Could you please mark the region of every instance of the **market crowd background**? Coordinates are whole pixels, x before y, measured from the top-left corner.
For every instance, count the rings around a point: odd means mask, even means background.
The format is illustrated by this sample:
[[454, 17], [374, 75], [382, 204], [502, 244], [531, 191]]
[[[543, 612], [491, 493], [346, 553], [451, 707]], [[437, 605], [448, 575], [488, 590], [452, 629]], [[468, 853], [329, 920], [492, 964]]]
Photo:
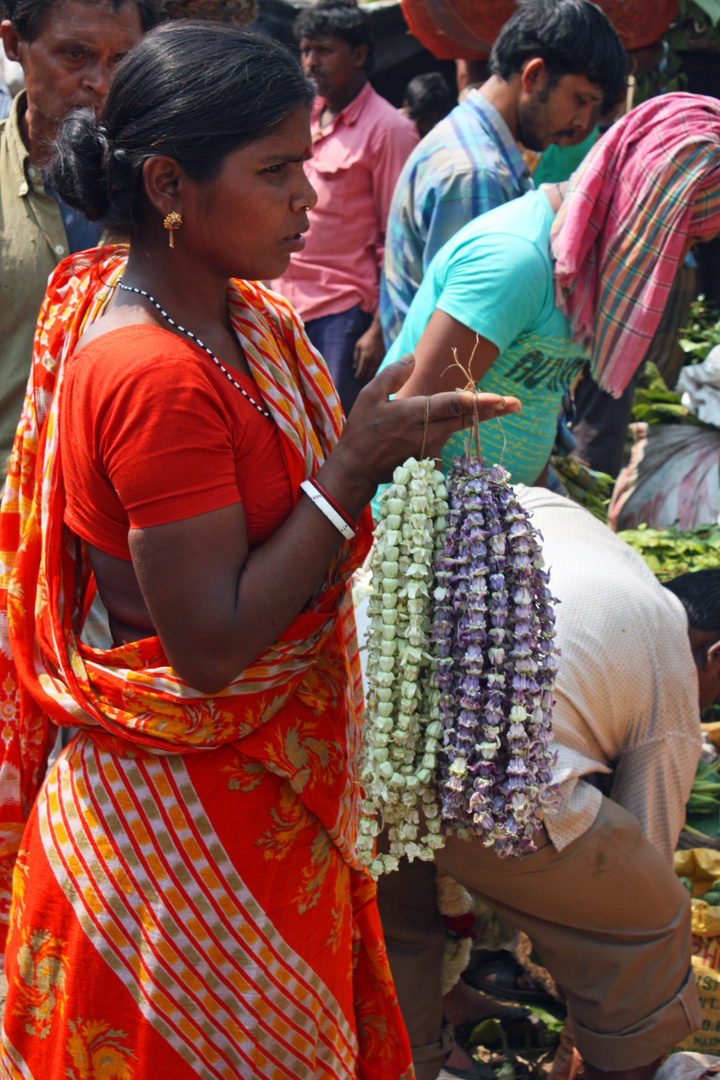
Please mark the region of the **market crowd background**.
[[[569, 495], [624, 535], [645, 557], [662, 581], [686, 571], [717, 566], [720, 549], [720, 482], [720, 277], [719, 240], [691, 250], [674, 284], [671, 297], [647, 357], [618, 404], [600, 401], [588, 371], [563, 404], [547, 483], [559, 496]], [[333, 225], [325, 228], [326, 250], [318, 249], [319, 277], [290, 273], [272, 285], [290, 299], [304, 320], [311, 341], [326, 358], [347, 414], [363, 384], [375, 374], [393, 338], [381, 327], [382, 293], [378, 294], [382, 249], [360, 266], [359, 255], [374, 245], [375, 211], [383, 234], [396, 184], [407, 157], [454, 103], [456, 89], [464, 95], [488, 76], [482, 48], [434, 55], [418, 43], [396, 64], [389, 63], [387, 42], [408, 41], [399, 10], [364, 5], [379, 28], [375, 66], [359, 64], [350, 99], [372, 100], [380, 133], [392, 131], [393, 162], [360, 141], [351, 151], [376, 171], [386, 189], [377, 207], [335, 206], [333, 212], [351, 219], [356, 232], [341, 251]], [[526, 168], [536, 184], [565, 182], [603, 131], [630, 108], [660, 93], [679, 89], [720, 98], [720, 23], [711, 4], [682, 0], [659, 39], [631, 52], [631, 76], [625, 98], [599, 107], [583, 136], [541, 153], [518, 146], [518, 169]], [[258, 0], [165, 0], [160, 17], [206, 19], [270, 31], [293, 47], [302, 46], [304, 16], [307, 39], [323, 36], [307, 10], [301, 9], [300, 34], [291, 30], [298, 10], [288, 5], [285, 13]], [[8, 422], [0, 423], [0, 452], [8, 455], [24, 389], [21, 352], [30, 360], [26, 331], [22, 346], [13, 344], [11, 402], [2, 406]], [[44, 274], [67, 254], [70, 234], [81, 226], [52, 208], [56, 218], [40, 224], [53, 241], [44, 253]], [[0, 78], [0, 120], [22, 86], [16, 67], [4, 60]], [[317, 191], [324, 172], [340, 167], [331, 147], [318, 144], [307, 167]], [[4, 366], [15, 313], [7, 308], [0, 318], [0, 373], [0, 389], [5, 383]], [[423, 4], [408, 4], [410, 27], [423, 34]], [[464, 1075], [465, 1062], [457, 1058], [454, 1076]], [[707, 377], [692, 368], [707, 361]], [[456, 1027], [463, 1024], [462, 1006], [457, 1006]], [[33, 321], [25, 299], [23, 317]], [[707, 827], [702, 815], [692, 823]], [[711, 352], [718, 345], [714, 369]], [[345, 106], [338, 98], [336, 113]]]

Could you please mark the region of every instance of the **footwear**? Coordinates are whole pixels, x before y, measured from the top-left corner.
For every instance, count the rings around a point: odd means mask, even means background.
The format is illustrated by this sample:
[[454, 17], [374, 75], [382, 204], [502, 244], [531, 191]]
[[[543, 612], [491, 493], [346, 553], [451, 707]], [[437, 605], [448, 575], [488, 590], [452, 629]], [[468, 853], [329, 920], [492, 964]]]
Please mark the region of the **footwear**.
[[[517, 988], [516, 984], [519, 977], [527, 976], [527, 972], [511, 953], [505, 950], [494, 953], [475, 954], [461, 977], [470, 986], [484, 994], [496, 999], [514, 1001], [526, 1001], [545, 1006], [556, 1005], [555, 999], [540, 986], [533, 989]], [[487, 977], [494, 976], [493, 980]]]
[[437, 1080], [495, 1080], [495, 1074], [493, 1070], [479, 1062], [473, 1062], [473, 1067], [469, 1069], [452, 1068], [447, 1066], [443, 1067], [438, 1075]]
[[463, 1023], [453, 1029], [455, 1042], [464, 1049], [467, 1045], [474, 1030], [485, 1021], [494, 1020], [499, 1023], [508, 1035], [518, 1034], [512, 1028], [522, 1026], [524, 1031], [533, 1026], [537, 1028], [538, 1022], [530, 1010], [520, 1007], [499, 1005], [497, 1009], [475, 1020]]

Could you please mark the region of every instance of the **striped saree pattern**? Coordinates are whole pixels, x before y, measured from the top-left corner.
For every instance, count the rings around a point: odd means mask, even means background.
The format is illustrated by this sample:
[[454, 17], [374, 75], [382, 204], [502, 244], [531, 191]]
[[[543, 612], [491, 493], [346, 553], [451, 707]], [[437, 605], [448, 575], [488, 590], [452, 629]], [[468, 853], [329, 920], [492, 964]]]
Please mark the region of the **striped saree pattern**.
[[[8, 994], [0, 1046], [0, 1076], [33, 1080], [196, 1080], [311, 1080], [396, 1080], [413, 1076], [409, 1047], [389, 974], [372, 882], [356, 858], [357, 779], [362, 693], [348, 578], [369, 548], [371, 520], [366, 511], [353, 541], [344, 544], [317, 595], [274, 644], [221, 693], [210, 698], [185, 685], [168, 665], [157, 637], [102, 651], [82, 640], [82, 624], [95, 592], [86, 552], [63, 522], [63, 488], [58, 426], [65, 363], [86, 326], [99, 314], [124, 268], [125, 251], [107, 248], [101, 254], [67, 259], [53, 275], [38, 323], [32, 372], [0, 513], [0, 925], [6, 934]], [[229, 285], [229, 310], [266, 405], [276, 421], [295, 498], [301, 481], [318, 467], [341, 433], [341, 413], [327, 373], [288, 304], [258, 284], [237, 281]], [[81, 729], [40, 785], [58, 725]]]

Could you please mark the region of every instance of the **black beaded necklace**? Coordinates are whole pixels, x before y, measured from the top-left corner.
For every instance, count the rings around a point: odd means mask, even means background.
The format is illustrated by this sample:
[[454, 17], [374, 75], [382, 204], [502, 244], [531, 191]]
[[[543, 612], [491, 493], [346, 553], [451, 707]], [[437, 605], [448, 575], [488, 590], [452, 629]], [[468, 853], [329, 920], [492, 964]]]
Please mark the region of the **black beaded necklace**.
[[126, 291], [129, 291], [142, 296], [151, 302], [171, 326], [187, 336], [196, 344], [206, 352], [227, 378], [254, 407], [266, 418], [270, 418], [270, 413], [253, 400], [243, 387], [238, 384], [227, 369], [207, 346], [191, 331], [176, 323], [168, 314], [154, 297], [146, 291], [141, 289], [124, 284], [122, 281], [118, 281], [119, 287]]

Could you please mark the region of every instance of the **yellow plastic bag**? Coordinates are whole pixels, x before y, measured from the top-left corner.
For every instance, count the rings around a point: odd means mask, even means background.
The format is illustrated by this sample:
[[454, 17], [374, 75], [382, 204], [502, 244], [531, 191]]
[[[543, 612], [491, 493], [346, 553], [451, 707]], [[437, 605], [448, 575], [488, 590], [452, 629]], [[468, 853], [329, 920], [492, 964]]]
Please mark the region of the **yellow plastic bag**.
[[707, 849], [694, 849], [675, 853], [674, 866], [676, 874], [690, 879], [693, 884], [692, 915], [692, 964], [697, 984], [703, 1020], [701, 1028], [681, 1042], [675, 1049], [708, 1054], [720, 1055], [720, 907], [710, 905], [700, 898], [706, 892], [720, 879], [720, 852]]

